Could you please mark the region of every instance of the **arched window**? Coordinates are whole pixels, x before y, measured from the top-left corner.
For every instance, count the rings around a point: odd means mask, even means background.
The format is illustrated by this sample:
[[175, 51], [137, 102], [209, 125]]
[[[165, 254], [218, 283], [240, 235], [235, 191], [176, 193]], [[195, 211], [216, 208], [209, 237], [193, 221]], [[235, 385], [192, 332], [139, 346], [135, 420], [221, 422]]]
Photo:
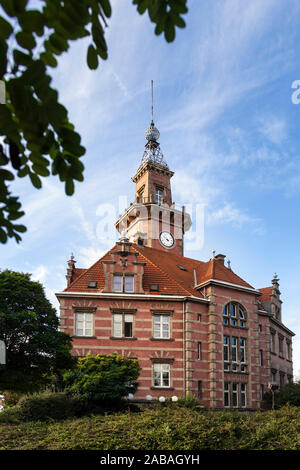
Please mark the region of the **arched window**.
[[223, 325], [239, 327], [245, 327], [246, 323], [246, 315], [245, 310], [239, 303], [235, 302], [231, 302], [224, 306], [223, 313]]

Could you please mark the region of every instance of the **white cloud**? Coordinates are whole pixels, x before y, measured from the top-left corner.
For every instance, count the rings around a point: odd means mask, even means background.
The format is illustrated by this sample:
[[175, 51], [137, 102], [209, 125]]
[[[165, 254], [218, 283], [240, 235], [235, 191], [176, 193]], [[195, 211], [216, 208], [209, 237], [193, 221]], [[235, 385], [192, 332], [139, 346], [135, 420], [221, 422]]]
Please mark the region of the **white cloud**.
[[211, 225], [215, 225], [227, 223], [231, 224], [234, 227], [241, 228], [245, 226], [250, 226], [251, 232], [258, 234], [264, 234], [265, 232], [262, 219], [250, 216], [246, 211], [243, 211], [229, 203], [225, 203], [224, 206], [215, 211], [208, 212], [207, 217], [207, 223]]
[[287, 124], [285, 119], [277, 117], [264, 117], [264, 119], [260, 119], [259, 125], [259, 131], [270, 141], [275, 144], [281, 144], [287, 137]]

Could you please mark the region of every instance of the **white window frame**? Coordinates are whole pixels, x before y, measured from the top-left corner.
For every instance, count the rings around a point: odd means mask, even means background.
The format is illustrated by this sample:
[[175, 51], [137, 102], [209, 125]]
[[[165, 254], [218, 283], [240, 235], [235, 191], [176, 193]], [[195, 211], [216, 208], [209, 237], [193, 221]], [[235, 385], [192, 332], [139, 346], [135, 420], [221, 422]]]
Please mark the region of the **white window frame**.
[[[240, 398], [241, 408], [246, 408], [247, 406], [247, 384], [245, 383], [241, 383], [240, 386]], [[244, 405], [243, 403], [244, 401]]]
[[[112, 315], [112, 322], [113, 338], [133, 338], [134, 322], [134, 316], [132, 313], [122, 312], [113, 312]], [[127, 319], [127, 323], [132, 323], [132, 335], [130, 336], [125, 336], [125, 325]], [[119, 325], [118, 329], [117, 325]]]
[[[84, 337], [92, 337], [93, 335], [94, 328], [93, 321], [93, 313], [91, 312], [85, 312], [77, 311], [79, 312], [75, 312], [75, 336]], [[82, 328], [79, 328], [79, 323], [82, 323]], [[90, 335], [86, 332], [90, 330]], [[79, 332], [82, 331], [82, 333]]]
[[203, 343], [199, 342], [197, 344], [197, 358], [198, 360], [202, 360], [202, 344]]
[[[154, 363], [153, 366], [153, 386], [159, 388], [170, 388], [171, 384], [171, 368], [169, 363]], [[164, 385], [164, 374], [167, 374], [168, 385]], [[157, 384], [157, 380], [158, 378], [158, 382]]]
[[[229, 382], [225, 382], [224, 385], [224, 407], [226, 408], [230, 408], [231, 401], [230, 398], [230, 384]], [[225, 397], [226, 395], [228, 404], [226, 404], [226, 400]]]
[[[129, 275], [118, 274], [114, 274], [113, 277], [113, 291], [116, 292], [121, 292], [130, 293], [134, 292], [134, 275], [128, 274]], [[132, 278], [132, 289], [130, 289], [126, 288], [126, 279], [129, 279], [127, 278]], [[117, 278], [121, 279], [121, 283], [120, 289], [116, 289], [115, 286], [115, 279]]]
[[[171, 331], [170, 324], [170, 315], [168, 315], [161, 313], [155, 313], [153, 316], [153, 338], [158, 339], [170, 339], [170, 329]], [[168, 325], [168, 336], [164, 336], [164, 325]], [[159, 331], [157, 334], [157, 329], [154, 327], [156, 327], [159, 326]], [[159, 321], [156, 321], [157, 318], [159, 318]]]
[[155, 200], [156, 204], [161, 205], [163, 200], [163, 193], [162, 189], [158, 188], [156, 188], [155, 191]]

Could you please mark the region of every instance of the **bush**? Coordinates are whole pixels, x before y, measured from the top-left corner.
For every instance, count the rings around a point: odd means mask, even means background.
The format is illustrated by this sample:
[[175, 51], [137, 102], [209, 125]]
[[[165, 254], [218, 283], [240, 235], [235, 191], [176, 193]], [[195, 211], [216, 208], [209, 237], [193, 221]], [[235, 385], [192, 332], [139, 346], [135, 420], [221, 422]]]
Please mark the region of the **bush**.
[[65, 389], [69, 395], [79, 395], [85, 398], [90, 402], [101, 404], [105, 407], [120, 407], [123, 398], [128, 396], [129, 393], [135, 393], [137, 386], [137, 379], [139, 375], [140, 368], [137, 360], [125, 358], [116, 354], [108, 355], [98, 355], [94, 357], [89, 354], [85, 357], [79, 359], [77, 367], [63, 375]]
[[77, 396], [70, 397], [64, 392], [57, 393], [49, 392], [38, 393], [21, 398], [17, 405], [19, 417], [23, 421], [44, 421], [49, 419], [60, 420], [66, 419], [72, 417], [78, 417], [84, 415], [88, 410], [88, 405], [86, 400], [82, 397], [75, 397]]
[[179, 406], [189, 408], [195, 410], [202, 410], [205, 408], [204, 407], [200, 402], [195, 395], [188, 393], [187, 393], [186, 397], [182, 396], [179, 396], [178, 401], [179, 402], [177, 402]]

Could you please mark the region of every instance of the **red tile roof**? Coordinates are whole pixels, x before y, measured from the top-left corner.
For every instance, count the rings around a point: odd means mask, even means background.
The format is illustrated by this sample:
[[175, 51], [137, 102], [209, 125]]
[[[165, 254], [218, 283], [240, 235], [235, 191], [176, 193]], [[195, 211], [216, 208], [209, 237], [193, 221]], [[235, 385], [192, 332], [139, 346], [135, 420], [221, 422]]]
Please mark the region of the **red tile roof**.
[[[201, 284], [212, 279], [230, 283], [249, 288], [254, 288], [224, 265], [223, 262], [214, 258], [206, 262], [199, 261], [172, 253], [148, 247], [142, 247], [138, 245], [132, 244], [131, 249], [139, 254], [139, 261], [145, 262], [144, 270], [143, 287], [146, 294], [151, 294], [155, 295], [158, 293], [150, 291], [150, 284], [159, 284], [159, 294], [191, 296], [201, 296], [200, 292], [194, 288], [194, 269], [196, 274], [196, 281], [197, 285]], [[104, 286], [104, 277], [103, 266], [101, 261], [110, 259], [109, 253], [116, 250], [116, 244], [113, 248], [88, 269], [75, 269], [75, 275], [71, 284], [65, 291], [72, 292], [99, 292], [103, 290]], [[98, 281], [97, 289], [87, 288], [89, 281]], [[185, 270], [179, 268], [181, 265]]]
[[271, 299], [272, 291], [272, 287], [268, 287], [264, 288], [258, 289], [262, 294], [260, 297], [260, 301], [263, 303], [264, 302], [269, 302]]

